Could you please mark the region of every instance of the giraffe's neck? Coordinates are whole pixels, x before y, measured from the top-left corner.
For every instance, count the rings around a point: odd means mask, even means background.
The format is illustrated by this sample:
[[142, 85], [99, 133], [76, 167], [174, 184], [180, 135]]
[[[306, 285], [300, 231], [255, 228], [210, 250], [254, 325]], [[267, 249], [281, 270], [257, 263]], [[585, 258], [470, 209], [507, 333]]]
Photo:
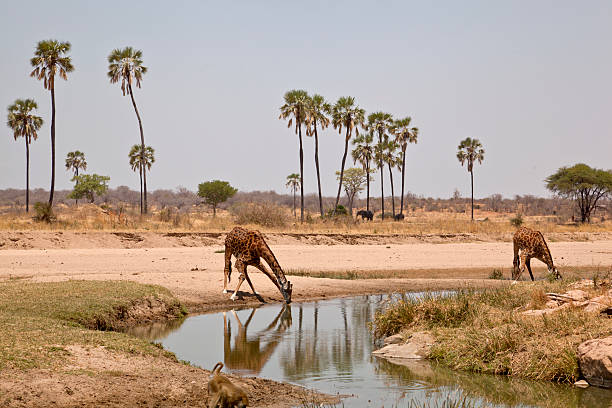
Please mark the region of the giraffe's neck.
[[269, 265], [272, 271], [276, 277], [280, 285], [284, 287], [287, 281], [283, 271], [275, 257], [269, 247], [268, 247], [266, 243], [263, 252], [262, 257]]

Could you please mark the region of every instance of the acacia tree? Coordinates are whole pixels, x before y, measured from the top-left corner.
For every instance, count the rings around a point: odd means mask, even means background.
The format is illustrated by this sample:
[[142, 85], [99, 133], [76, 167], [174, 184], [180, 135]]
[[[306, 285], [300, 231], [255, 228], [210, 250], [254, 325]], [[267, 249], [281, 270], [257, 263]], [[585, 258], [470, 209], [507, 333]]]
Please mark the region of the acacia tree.
[[144, 154], [142, 154], [142, 145], [135, 144], [132, 147], [128, 155], [130, 165], [133, 171], [138, 171], [140, 178], [140, 206], [142, 212], [143, 204], [143, 171], [146, 167], [146, 170], [150, 170], [152, 165], [155, 161], [154, 153], [154, 149], [150, 146], [146, 146], [145, 149]]
[[75, 181], [75, 185], [74, 190], [66, 197], [75, 199], [86, 198], [88, 199], [90, 203], [94, 203], [96, 195], [100, 196], [106, 193], [108, 189], [108, 182], [111, 178], [106, 176], [101, 176], [97, 174], [84, 174], [82, 175], [73, 177], [72, 181]]
[[366, 209], [368, 212], [370, 208], [369, 204], [370, 192], [371, 170], [370, 166], [374, 156], [373, 135], [372, 131], [367, 132], [369, 133], [361, 134], [352, 140], [355, 147], [351, 152], [354, 163], [360, 162], [366, 174]]
[[296, 193], [300, 185], [300, 178], [299, 174], [295, 173], [293, 173], [287, 176], [286, 188], [287, 187], [292, 191], [293, 195], [293, 210], [294, 218], [296, 215]]
[[570, 167], [562, 167], [555, 173], [549, 176], [545, 179], [547, 188], [554, 193], [560, 196], [574, 200], [580, 212], [581, 220], [583, 223], [591, 221], [591, 214], [600, 199], [612, 193], [612, 171], [608, 171], [592, 168], [585, 164], [580, 163]]
[[55, 143], [56, 139], [55, 122], [55, 76], [57, 75], [67, 81], [67, 73], [72, 72], [74, 69], [70, 57], [65, 55], [70, 51], [71, 45], [69, 42], [60, 42], [56, 40], [46, 40], [38, 42], [35, 52], [35, 56], [29, 61], [34, 68], [29, 75], [43, 81], [44, 88], [50, 91], [52, 112], [51, 119], [51, 183], [49, 201], [49, 207], [52, 207], [53, 203], [55, 183]]
[[[376, 112], [368, 115], [367, 129], [373, 131], [378, 134], [378, 143], [382, 145], [386, 137], [388, 137], [387, 133], [393, 124], [393, 118], [391, 114], [380, 112]], [[385, 213], [384, 210], [384, 187], [383, 166], [382, 155], [378, 159], [381, 181], [380, 179], [381, 187], [381, 201], [382, 219], [384, 220]]]
[[456, 155], [462, 166], [467, 162], [467, 169], [471, 177], [471, 220], [474, 221], [474, 197], [473, 166], [476, 161], [480, 164], [484, 159], [484, 154], [485, 152], [482, 145], [479, 140], [468, 137], [460, 142], [458, 149], [457, 155]]
[[398, 143], [401, 149], [401, 172], [402, 178], [401, 187], [400, 214], [403, 214], [404, 200], [405, 176], [406, 150], [409, 143], [417, 143], [419, 129], [415, 127], [410, 127], [411, 121], [411, 117], [406, 117], [406, 118], [395, 120], [393, 125], [392, 132], [395, 136], [395, 142]]
[[[352, 217], [352, 212], [354, 199], [357, 194], [363, 190], [363, 185], [366, 181], [367, 177], [367, 173], [364, 169], [358, 168], [350, 168], [346, 170], [342, 182], [348, 201], [348, 207], [349, 213]], [[340, 179], [340, 172], [336, 171], [337, 179]]]
[[[142, 51], [133, 49], [132, 47], [126, 47], [122, 49], [114, 49], [108, 57], [108, 74], [111, 84], [121, 81], [121, 88], [123, 95], [129, 94], [139, 124], [141, 147], [141, 161], [145, 162], [146, 147], [145, 145], [143, 128], [141, 118], [135, 102], [132, 85], [135, 81], [136, 86], [140, 89], [142, 77], [147, 71], [146, 67], [142, 65]], [[141, 203], [141, 213], [148, 213], [147, 188], [147, 182], [145, 165], [141, 168], [142, 180], [143, 199]]]
[[303, 148], [301, 127], [306, 121], [308, 105], [310, 99], [306, 91], [302, 90], [292, 90], [285, 93], [284, 98], [285, 104], [280, 107], [280, 114], [279, 119], [285, 119], [289, 118], [288, 124], [288, 128], [291, 128], [293, 121], [295, 121], [295, 133], [298, 134], [299, 140], [300, 177], [300, 195], [301, 221], [303, 224], [304, 218], [304, 198], [303, 175]]
[[318, 193], [320, 213], [323, 218], [323, 209], [321, 187], [318, 152], [319, 148], [317, 127], [317, 123], [323, 130], [329, 126], [330, 120], [327, 115], [331, 110], [330, 104], [326, 103], [323, 96], [316, 94], [308, 99], [308, 103], [306, 111], [307, 136], [311, 136], [314, 135], [315, 143], [315, 147], [314, 156], [317, 175]]
[[[79, 169], [86, 170], [87, 166], [87, 162], [86, 162], [84, 153], [77, 150], [73, 152], [69, 152], [65, 160], [65, 166], [67, 171], [73, 171], [73, 176], [78, 180], [79, 173]], [[78, 205], [78, 199], [75, 199], [76, 205]]]
[[343, 179], [344, 170], [348, 149], [348, 145], [354, 129], [356, 136], [359, 136], [358, 127], [363, 124], [365, 117], [365, 110], [355, 104], [355, 98], [348, 96], [350, 97], [341, 97], [331, 109], [332, 125], [341, 134], [343, 128], [346, 129], [344, 153], [342, 160], [339, 178], [339, 185], [333, 213], [335, 215], [340, 197]]
[[224, 202], [231, 197], [237, 192], [237, 189], [232, 187], [227, 181], [213, 180], [214, 181], [205, 182], [198, 185], [198, 196], [202, 197], [205, 203], [213, 207], [213, 216], [216, 216], [216, 209], [219, 204]]
[[15, 141], [20, 137], [24, 138], [26, 150], [26, 212], [29, 212], [29, 147], [32, 141], [37, 139], [37, 132], [41, 127], [43, 123], [43, 119], [31, 112], [39, 107], [33, 99], [17, 99], [14, 103], [8, 107], [7, 126], [12, 130]]

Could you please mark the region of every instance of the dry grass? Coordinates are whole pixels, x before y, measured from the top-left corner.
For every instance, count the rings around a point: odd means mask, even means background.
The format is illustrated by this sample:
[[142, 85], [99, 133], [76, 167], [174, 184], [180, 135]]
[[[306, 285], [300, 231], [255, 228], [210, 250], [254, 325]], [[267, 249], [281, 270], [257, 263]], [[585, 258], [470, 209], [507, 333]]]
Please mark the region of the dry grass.
[[[506, 288], [479, 292], [461, 292], [445, 297], [430, 295], [422, 301], [402, 300], [376, 316], [373, 328], [376, 335], [384, 336], [403, 331], [430, 330], [438, 340], [428, 356], [454, 369], [514, 376], [531, 379], [573, 383], [579, 375], [576, 351], [578, 345], [588, 339], [608, 336], [612, 329], [612, 319], [578, 309], [566, 309], [553, 315], [535, 318], [521, 315], [518, 311], [543, 304], [543, 292], [562, 292], [567, 289], [568, 281], [561, 283], [538, 282], [534, 284], [524, 284]], [[595, 293], [601, 289], [590, 289]]]
[[157, 355], [171, 355], [155, 345], [120, 332], [95, 330], [100, 328], [108, 330], [119, 327], [126, 312], [131, 306], [145, 299], [156, 299], [165, 303], [178, 316], [184, 313], [176, 299], [164, 288], [125, 281], [102, 282], [92, 281], [71, 281], [59, 283], [28, 283], [20, 281], [11, 281], [0, 284], [0, 325], [2, 332], [0, 339], [0, 368], [20, 368], [49, 367], [65, 358], [69, 354], [65, 347], [70, 345], [103, 346], [109, 349], [130, 353]]
[[[313, 213], [306, 213], [306, 222], [302, 224], [291, 213], [290, 208], [260, 205], [249, 209], [258, 211], [233, 210], [234, 214], [221, 209], [215, 218], [210, 211], [198, 210], [180, 211], [175, 208], [152, 209], [150, 215], [142, 216], [135, 207], [112, 208], [110, 212], [96, 205], [86, 204], [75, 208], [60, 204], [53, 209], [58, 220], [52, 223], [35, 222], [30, 214], [0, 209], [0, 230], [100, 230], [171, 231], [200, 231], [221, 232], [229, 230], [238, 222], [250, 228], [255, 228], [267, 232], [366, 234], [480, 234], [507, 239], [515, 229], [509, 221], [515, 215], [476, 210], [477, 221], [471, 222], [467, 215], [447, 212], [427, 212], [419, 210], [407, 214], [405, 220], [401, 222], [375, 220], [371, 222], [356, 221], [344, 216], [336, 220], [324, 219]], [[612, 232], [612, 221], [581, 225], [569, 224], [558, 224], [555, 217], [532, 216], [524, 217], [526, 225], [536, 228], [545, 233], [562, 232]]]

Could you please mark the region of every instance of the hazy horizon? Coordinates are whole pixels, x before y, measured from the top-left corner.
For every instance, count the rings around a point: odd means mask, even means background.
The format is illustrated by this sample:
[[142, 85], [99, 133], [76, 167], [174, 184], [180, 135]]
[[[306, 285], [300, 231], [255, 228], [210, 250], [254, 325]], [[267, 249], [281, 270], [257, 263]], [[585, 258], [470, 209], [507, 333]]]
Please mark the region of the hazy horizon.
[[[6, 3], [0, 18], [1, 43], [4, 56], [0, 69], [0, 107], [4, 124], [7, 106], [19, 98], [35, 98], [45, 123], [31, 149], [31, 188], [50, 188], [50, 97], [40, 81], [30, 77], [30, 59], [39, 40], [52, 38], [71, 42], [74, 72], [56, 84], [57, 125], [56, 190], [72, 188], [71, 175], [63, 168], [67, 151], [82, 150], [88, 159], [88, 172], [111, 176], [110, 187], [125, 185], [138, 190], [138, 175], [131, 171], [126, 157], [131, 146], [139, 142], [138, 124], [131, 103], [106, 76], [108, 55], [112, 49], [130, 45], [143, 51], [144, 65], [150, 68], [135, 96], [143, 121], [146, 143], [156, 149], [156, 160], [148, 179], [150, 190], [186, 187], [194, 192], [199, 182], [215, 179], [227, 180], [241, 191], [275, 191], [286, 194], [285, 176], [299, 171], [298, 138], [278, 116], [284, 93], [293, 88], [323, 95], [330, 102], [349, 94], [369, 113], [382, 110], [400, 118], [409, 115], [420, 129], [418, 144], [407, 147], [406, 190], [422, 196], [448, 198], [457, 187], [464, 197], [469, 196], [469, 174], [455, 158], [458, 142], [468, 136], [480, 139], [486, 151], [484, 164], [475, 166], [475, 197], [486, 197], [492, 194], [549, 196], [542, 180], [560, 167], [580, 162], [609, 170], [612, 147], [612, 76], [612, 3], [604, 1], [439, 2], [434, 4], [395, 2], [333, 2], [293, 3], [273, 1], [261, 5], [250, 2], [217, 3], [192, 1], [131, 3], [115, 2], [96, 3], [76, 1]], [[22, 138], [15, 142], [6, 123], [0, 132], [0, 189], [25, 187], [25, 150]], [[335, 196], [344, 138], [330, 128], [319, 133], [323, 195]], [[316, 193], [312, 138], [304, 137], [305, 193]], [[381, 196], [377, 172], [371, 194]], [[399, 172], [394, 175], [396, 196], [401, 192]], [[385, 196], [391, 195], [385, 168]], [[354, 167], [349, 155], [346, 167]]]

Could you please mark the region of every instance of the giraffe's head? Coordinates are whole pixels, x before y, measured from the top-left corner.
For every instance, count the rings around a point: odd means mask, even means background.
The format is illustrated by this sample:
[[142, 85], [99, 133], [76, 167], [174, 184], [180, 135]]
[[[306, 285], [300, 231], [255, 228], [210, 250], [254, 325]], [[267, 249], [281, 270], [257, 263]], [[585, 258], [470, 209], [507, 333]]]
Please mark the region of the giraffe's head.
[[554, 266], [551, 267], [553, 268], [548, 268], [549, 273], [553, 275], [556, 280], [562, 280], [562, 277], [560, 273], [556, 267]]
[[282, 284], [280, 286], [280, 290], [287, 304], [291, 303], [292, 290], [292, 286], [291, 282], [287, 280]]

